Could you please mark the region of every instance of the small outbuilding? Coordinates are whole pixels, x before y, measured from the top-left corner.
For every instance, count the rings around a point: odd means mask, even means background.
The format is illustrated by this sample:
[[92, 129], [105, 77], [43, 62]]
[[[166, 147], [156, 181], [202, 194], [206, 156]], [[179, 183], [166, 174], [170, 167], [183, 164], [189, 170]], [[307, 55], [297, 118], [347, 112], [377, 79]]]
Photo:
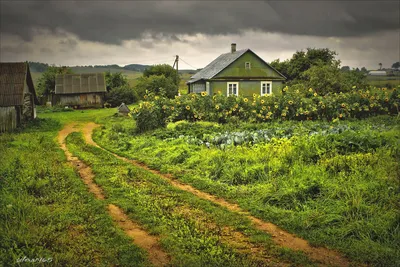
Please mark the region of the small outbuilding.
[[118, 108], [118, 110], [119, 114], [124, 116], [128, 116], [128, 115], [130, 112], [130, 110], [128, 106], [124, 103], [122, 103]]
[[382, 70], [372, 70], [374, 71], [370, 71], [368, 74], [372, 76], [386, 76], [387, 74], [387, 72]]
[[106, 88], [105, 77], [104, 73], [92, 73], [88, 74], [61, 74], [56, 76], [55, 92], [52, 103], [54, 105], [60, 105], [71, 106], [79, 108], [99, 107], [103, 107], [105, 94], [107, 92]]
[[33, 120], [36, 116], [36, 105], [39, 104], [34, 87], [28, 63], [21, 62], [23, 63], [0, 63], [0, 132], [11, 131], [26, 121]]

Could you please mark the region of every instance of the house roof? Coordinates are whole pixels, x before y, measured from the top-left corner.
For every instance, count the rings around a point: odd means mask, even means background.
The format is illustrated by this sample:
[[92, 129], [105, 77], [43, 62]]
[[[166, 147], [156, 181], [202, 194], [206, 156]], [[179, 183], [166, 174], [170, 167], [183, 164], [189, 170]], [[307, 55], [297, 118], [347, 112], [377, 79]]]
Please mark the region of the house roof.
[[242, 49], [244, 50], [239, 50], [232, 53], [233, 52], [226, 53], [221, 55], [210, 63], [205, 67], [194, 75], [191, 78], [187, 83], [189, 84], [203, 79], [211, 79], [239, 58], [244, 54], [249, 51], [259, 58], [260, 59], [267, 65], [272, 69], [278, 73], [283, 79], [287, 78], [284, 76], [271, 66], [263, 60], [252, 51], [249, 49]]
[[104, 73], [88, 73], [86, 74], [60, 74], [56, 76], [55, 94], [74, 94], [91, 93], [106, 92], [106, 86]]
[[28, 64], [24, 62], [12, 63], [6, 63], [0, 62], [0, 106], [4, 107], [11, 106], [16, 106], [23, 105], [24, 101], [24, 87], [26, 82], [30, 92], [34, 95], [34, 101], [37, 105], [39, 103], [37, 98]]

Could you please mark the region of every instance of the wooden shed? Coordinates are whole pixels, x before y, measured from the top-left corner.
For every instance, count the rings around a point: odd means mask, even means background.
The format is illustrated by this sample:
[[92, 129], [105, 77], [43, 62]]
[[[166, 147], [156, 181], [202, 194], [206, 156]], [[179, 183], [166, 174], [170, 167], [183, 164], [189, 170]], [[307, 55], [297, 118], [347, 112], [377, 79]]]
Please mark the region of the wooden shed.
[[55, 94], [53, 98], [53, 105], [60, 105], [71, 106], [79, 108], [96, 107], [103, 107], [104, 103], [104, 98], [106, 91], [105, 75], [102, 73], [92, 73], [88, 74], [61, 74], [56, 76]]
[[38, 102], [28, 63], [22, 63], [0, 63], [0, 132], [11, 131], [25, 121], [33, 120], [36, 116], [36, 106]]

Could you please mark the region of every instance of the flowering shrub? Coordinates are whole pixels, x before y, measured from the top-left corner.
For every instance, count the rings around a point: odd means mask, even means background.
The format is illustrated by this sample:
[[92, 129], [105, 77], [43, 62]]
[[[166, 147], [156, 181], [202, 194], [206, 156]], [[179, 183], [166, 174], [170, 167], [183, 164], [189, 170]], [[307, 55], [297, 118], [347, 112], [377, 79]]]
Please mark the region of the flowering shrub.
[[222, 123], [233, 121], [266, 122], [273, 120], [310, 120], [325, 119], [330, 120], [352, 118], [364, 118], [370, 116], [399, 113], [400, 93], [398, 88], [388, 93], [386, 88], [362, 91], [354, 87], [352, 92], [346, 93], [335, 93], [321, 96], [312, 88], [305, 90], [291, 90], [287, 87], [283, 87], [281, 95], [263, 96], [255, 94], [250, 98], [239, 96], [224, 96], [220, 92], [212, 96], [208, 95], [204, 92], [200, 94], [192, 94], [177, 96], [173, 100], [148, 94], [145, 99], [149, 101], [141, 103], [138, 109], [133, 110], [134, 117], [136, 118], [139, 131], [143, 131], [165, 126], [165, 123], [183, 120], [192, 121], [212, 121]]

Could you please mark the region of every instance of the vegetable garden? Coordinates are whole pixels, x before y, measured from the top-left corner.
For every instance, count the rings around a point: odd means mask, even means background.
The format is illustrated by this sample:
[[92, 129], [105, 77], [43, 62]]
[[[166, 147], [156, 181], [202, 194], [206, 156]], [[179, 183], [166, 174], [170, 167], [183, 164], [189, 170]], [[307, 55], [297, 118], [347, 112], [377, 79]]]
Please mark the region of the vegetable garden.
[[[310, 90], [306, 98], [295, 98], [296, 92], [288, 93], [278, 97], [255, 97], [251, 101], [242, 98], [200, 95], [181, 96], [169, 102], [165, 99], [149, 96], [152, 101], [142, 103], [134, 112], [135, 121], [129, 118], [113, 118], [94, 134], [94, 138], [99, 144], [120, 155], [138, 160], [164, 173], [170, 173], [183, 182], [237, 204], [263, 220], [272, 222], [306, 239], [313, 244], [337, 249], [353, 260], [377, 266], [397, 266], [400, 262], [400, 196], [400, 145], [400, 126], [398, 117], [378, 114], [397, 114], [399, 91], [378, 90], [373, 93], [361, 93], [339, 94], [335, 96], [320, 97]], [[165, 127], [150, 130], [138, 126], [144, 118], [150, 123], [165, 123]], [[269, 115], [269, 123], [263, 123]]]

